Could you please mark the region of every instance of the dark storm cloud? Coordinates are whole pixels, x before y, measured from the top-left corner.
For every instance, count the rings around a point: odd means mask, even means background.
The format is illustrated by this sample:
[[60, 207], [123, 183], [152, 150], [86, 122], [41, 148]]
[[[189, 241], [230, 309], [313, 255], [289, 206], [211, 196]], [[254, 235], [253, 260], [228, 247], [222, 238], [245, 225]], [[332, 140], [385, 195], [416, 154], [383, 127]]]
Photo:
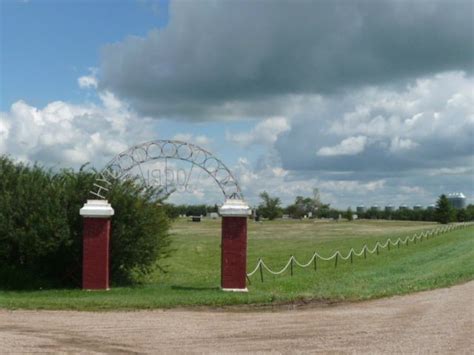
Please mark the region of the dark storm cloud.
[[103, 51], [100, 87], [111, 91], [128, 100], [141, 112], [155, 116], [176, 116], [200, 119], [218, 116], [275, 114], [281, 109], [276, 100], [291, 95], [320, 93], [325, 94], [369, 84], [389, 83], [441, 71], [455, 69], [471, 72], [474, 55], [473, 46], [472, 1], [179, 1], [171, 3], [169, 25], [164, 29], [151, 31], [146, 38], [130, 37], [119, 43], [107, 46]]

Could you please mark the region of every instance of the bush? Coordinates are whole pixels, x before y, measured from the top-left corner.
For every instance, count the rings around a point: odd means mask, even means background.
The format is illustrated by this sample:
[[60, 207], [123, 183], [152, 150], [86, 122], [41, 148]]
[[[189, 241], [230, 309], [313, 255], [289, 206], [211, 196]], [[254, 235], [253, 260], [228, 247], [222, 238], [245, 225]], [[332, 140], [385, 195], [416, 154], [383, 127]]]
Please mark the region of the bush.
[[[79, 210], [90, 196], [89, 192], [95, 179], [95, 171], [82, 169], [78, 172], [67, 170], [56, 172], [39, 167], [15, 163], [3, 155], [0, 159], [0, 246], [0, 287], [27, 288], [65, 286], [77, 286], [81, 285], [82, 265], [82, 218], [79, 214]], [[111, 280], [114, 284], [138, 282], [155, 267], [164, 268], [158, 263], [170, 254], [169, 222], [161, 205], [161, 200], [156, 197], [159, 192], [156, 188], [148, 188], [131, 181], [115, 181], [107, 198], [116, 212], [112, 220], [111, 249]]]

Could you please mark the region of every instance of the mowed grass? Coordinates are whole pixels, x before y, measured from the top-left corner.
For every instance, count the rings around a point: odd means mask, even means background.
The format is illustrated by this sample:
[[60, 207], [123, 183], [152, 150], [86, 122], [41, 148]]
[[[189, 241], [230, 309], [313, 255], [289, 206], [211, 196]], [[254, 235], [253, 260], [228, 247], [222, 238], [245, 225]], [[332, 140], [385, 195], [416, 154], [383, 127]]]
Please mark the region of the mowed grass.
[[[447, 286], [474, 279], [474, 227], [456, 230], [421, 242], [381, 250], [379, 255], [367, 255], [367, 260], [362, 257], [354, 257], [353, 262], [339, 260], [337, 267], [330, 261], [318, 260], [316, 272], [312, 266], [304, 269], [295, 266], [293, 277], [289, 271], [276, 277], [264, 271], [264, 282], [261, 282], [259, 272], [252, 276], [248, 293], [229, 293], [220, 291], [220, 220], [205, 220], [199, 224], [180, 219], [174, 223], [172, 231], [173, 247], [177, 250], [166, 262], [169, 271], [165, 274], [158, 272], [152, 274], [144, 285], [136, 287], [114, 287], [110, 290], [90, 292], [77, 289], [25, 291], [20, 292], [0, 291], [0, 308], [101, 310], [163, 308], [186, 306], [221, 306], [239, 304], [259, 304], [318, 301], [329, 302], [363, 300]], [[383, 242], [389, 238], [410, 236], [439, 226], [433, 223], [388, 221], [368, 221], [336, 222], [279, 220], [271, 222], [256, 223], [249, 220], [248, 253], [248, 271], [253, 270], [260, 256], [272, 270], [280, 270], [293, 254], [299, 262], [306, 263], [315, 251], [324, 256], [329, 256], [339, 249], [345, 256], [352, 247], [358, 252], [365, 244], [372, 248], [377, 241]]]

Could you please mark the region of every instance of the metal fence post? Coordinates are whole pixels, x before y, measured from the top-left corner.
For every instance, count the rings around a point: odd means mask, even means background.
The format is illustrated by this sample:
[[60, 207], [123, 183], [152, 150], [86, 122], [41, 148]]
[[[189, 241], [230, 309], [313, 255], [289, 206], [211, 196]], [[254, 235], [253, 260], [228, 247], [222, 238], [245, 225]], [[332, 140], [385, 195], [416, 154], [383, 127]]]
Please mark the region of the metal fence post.
[[259, 266], [260, 272], [261, 282], [263, 283], [264, 280], [263, 275], [263, 269], [262, 260], [260, 257], [259, 262]]

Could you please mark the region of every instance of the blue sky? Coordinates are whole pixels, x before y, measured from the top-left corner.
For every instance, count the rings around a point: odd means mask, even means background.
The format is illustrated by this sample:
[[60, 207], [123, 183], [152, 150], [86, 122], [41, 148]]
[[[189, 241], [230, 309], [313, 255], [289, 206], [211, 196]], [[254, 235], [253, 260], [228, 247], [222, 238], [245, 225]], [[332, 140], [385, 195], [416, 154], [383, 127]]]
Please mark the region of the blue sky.
[[34, 0], [28, 1], [2, 0], [1, 10], [2, 54], [1, 58], [2, 62], [1, 69], [2, 81], [1, 110], [7, 110], [16, 100], [23, 99], [36, 106], [43, 106], [54, 100], [63, 100], [77, 102], [84, 100], [84, 93], [80, 91], [77, 85], [77, 77], [88, 72], [88, 68], [97, 67], [99, 63], [100, 52], [104, 44], [117, 42], [128, 36], [144, 36], [152, 28], [165, 26], [168, 18], [167, 1], [154, 2], [122, 1], [72, 1]]
[[[253, 204], [258, 203], [258, 193], [265, 190], [289, 203], [298, 195], [311, 195], [313, 188], [319, 188], [324, 201], [341, 208], [363, 204], [431, 204], [442, 193], [462, 191], [473, 202], [474, 99], [473, 88], [473, 4], [469, 1], [340, 1], [171, 1], [134, 0], [126, 1], [93, 1], [1, 0], [0, 107], [0, 154], [7, 154], [15, 159], [57, 167], [77, 167], [86, 162], [100, 168], [116, 154], [135, 144], [152, 139], [182, 139], [201, 145], [221, 158], [238, 177], [247, 199]], [[177, 201], [217, 203], [223, 198], [207, 184], [211, 191], [202, 190], [191, 196], [174, 196]]]

